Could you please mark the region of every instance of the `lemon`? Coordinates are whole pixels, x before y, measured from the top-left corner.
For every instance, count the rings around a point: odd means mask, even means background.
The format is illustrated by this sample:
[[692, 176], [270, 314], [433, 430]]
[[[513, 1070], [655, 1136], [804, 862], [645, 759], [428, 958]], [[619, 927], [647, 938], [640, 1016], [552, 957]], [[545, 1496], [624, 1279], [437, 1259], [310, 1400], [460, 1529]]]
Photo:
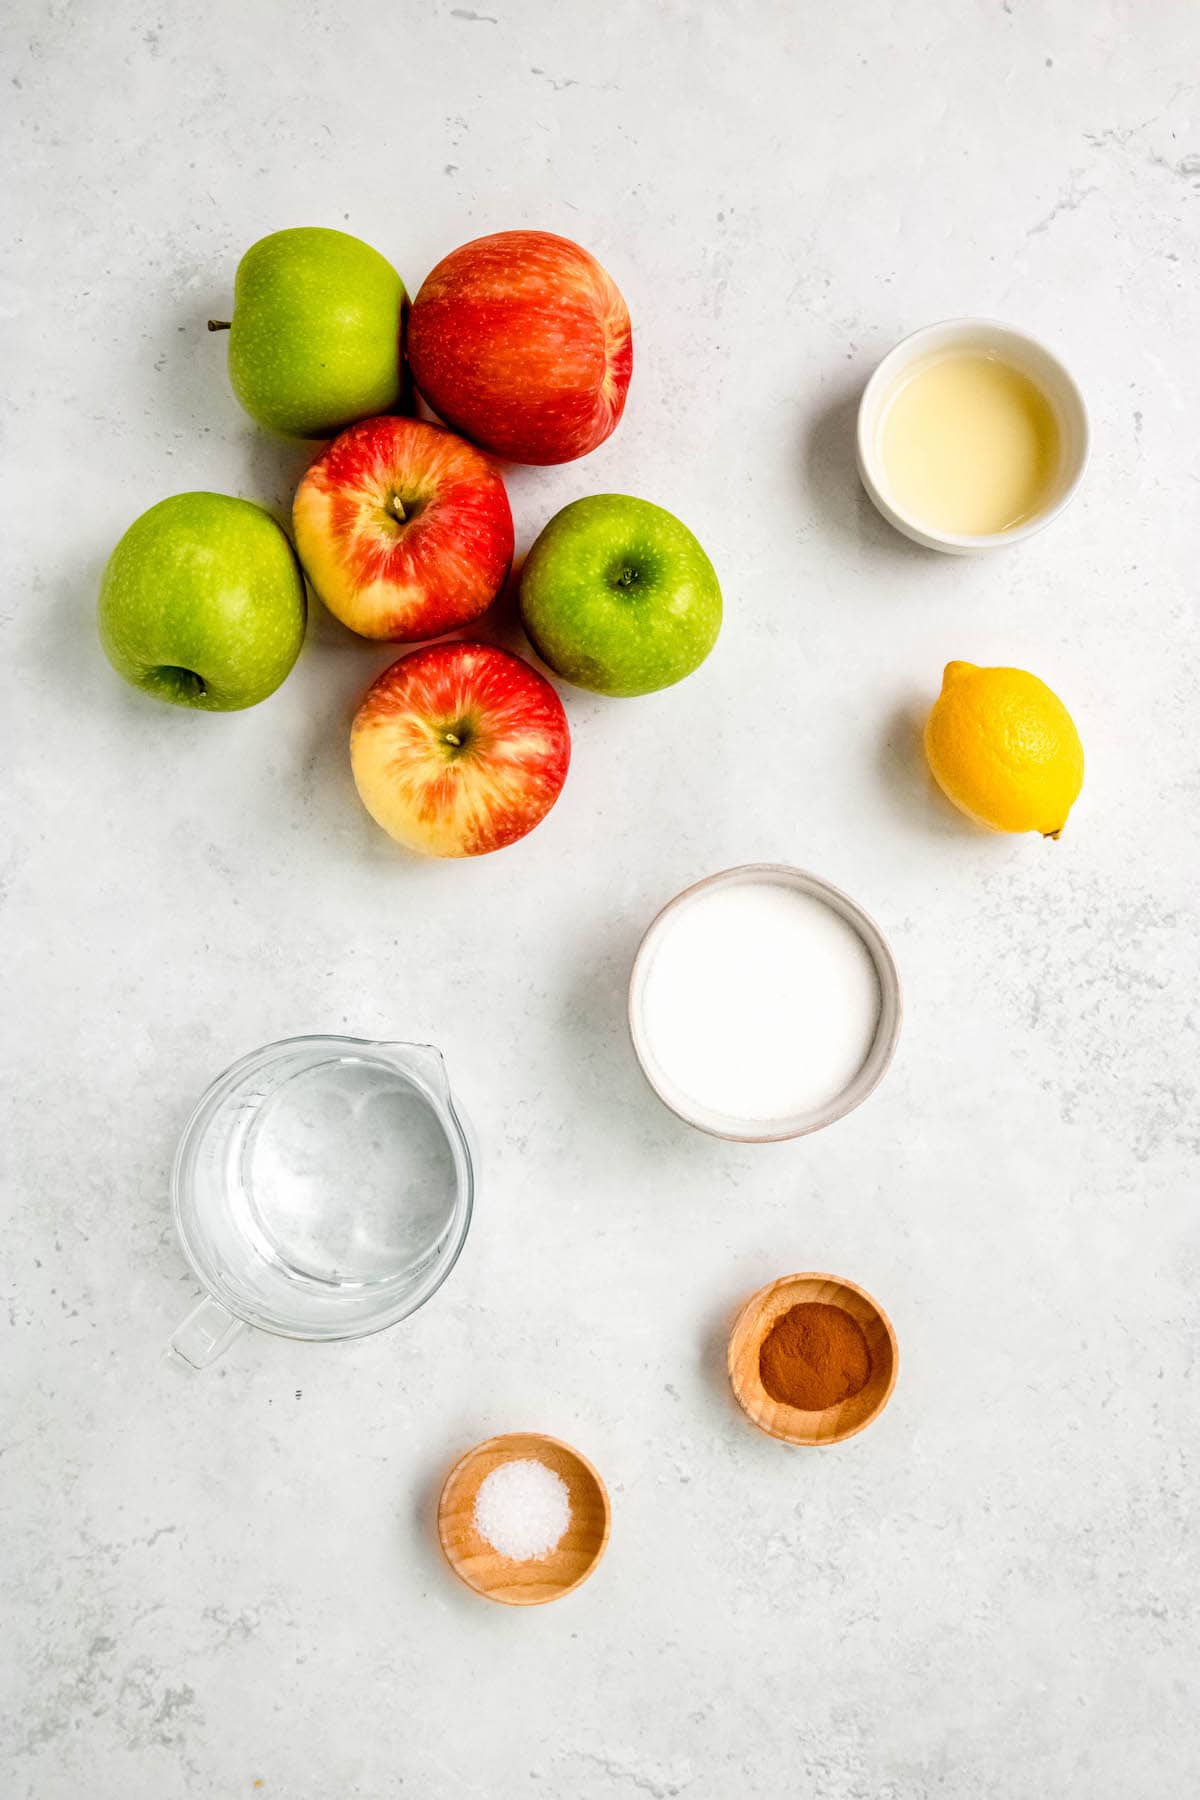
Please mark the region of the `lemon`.
[[1003, 667], [983, 668], [956, 660], [945, 667], [942, 690], [925, 725], [925, 750], [932, 773], [947, 797], [961, 810], [981, 823], [1006, 832], [1036, 831], [1057, 839], [1083, 783], [1083, 750], [1076, 728], [1064, 705], [1044, 683], [1027, 671]]

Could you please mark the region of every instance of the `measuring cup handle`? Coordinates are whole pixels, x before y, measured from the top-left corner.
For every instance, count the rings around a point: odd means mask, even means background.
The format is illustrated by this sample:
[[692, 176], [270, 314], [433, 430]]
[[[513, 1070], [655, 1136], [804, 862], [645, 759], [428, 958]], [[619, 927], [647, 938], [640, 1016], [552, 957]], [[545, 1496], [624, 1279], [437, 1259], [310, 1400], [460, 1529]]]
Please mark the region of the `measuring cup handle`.
[[212, 1297], [206, 1296], [178, 1326], [170, 1342], [170, 1352], [196, 1370], [205, 1368], [218, 1358], [243, 1328], [243, 1323]]

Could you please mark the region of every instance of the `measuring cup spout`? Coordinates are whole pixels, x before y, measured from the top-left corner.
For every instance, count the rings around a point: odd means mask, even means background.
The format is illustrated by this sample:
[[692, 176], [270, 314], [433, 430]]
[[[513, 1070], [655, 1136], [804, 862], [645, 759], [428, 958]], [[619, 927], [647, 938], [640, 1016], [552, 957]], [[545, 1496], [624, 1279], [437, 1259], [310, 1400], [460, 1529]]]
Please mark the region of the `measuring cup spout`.
[[243, 1322], [210, 1296], [206, 1296], [180, 1324], [173, 1335], [169, 1347], [171, 1354], [194, 1369], [203, 1370], [219, 1357], [243, 1328]]
[[437, 1046], [393, 1041], [382, 1046], [394, 1056], [398, 1064], [409, 1069], [424, 1081], [445, 1102], [451, 1101], [451, 1091], [444, 1058]]

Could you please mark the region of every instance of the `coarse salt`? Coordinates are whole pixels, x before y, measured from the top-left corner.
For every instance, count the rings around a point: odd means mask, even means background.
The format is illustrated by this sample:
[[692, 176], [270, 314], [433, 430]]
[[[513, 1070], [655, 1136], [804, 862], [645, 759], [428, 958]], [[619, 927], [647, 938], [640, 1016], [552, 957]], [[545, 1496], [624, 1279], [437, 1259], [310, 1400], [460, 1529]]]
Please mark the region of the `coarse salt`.
[[554, 1551], [570, 1523], [570, 1501], [566, 1483], [551, 1469], [536, 1459], [509, 1459], [490, 1472], [480, 1484], [474, 1504], [474, 1524], [480, 1536], [504, 1558], [515, 1561], [538, 1560]]

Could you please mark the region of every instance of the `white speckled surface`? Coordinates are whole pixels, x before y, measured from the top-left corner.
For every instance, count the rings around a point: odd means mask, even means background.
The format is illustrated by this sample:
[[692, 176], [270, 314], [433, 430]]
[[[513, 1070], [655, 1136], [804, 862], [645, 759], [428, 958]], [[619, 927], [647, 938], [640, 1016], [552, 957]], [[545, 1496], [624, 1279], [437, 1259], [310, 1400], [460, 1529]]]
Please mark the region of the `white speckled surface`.
[[[1196, 645], [1200, 17], [1192, 5], [1003, 3], [571, 7], [521, 0], [351, 8], [267, 0], [193, 8], [14, 1], [5, 11], [6, 272], [6, 526], [2, 544], [4, 1084], [3, 1792], [14, 1800], [326, 1800], [817, 1796], [821, 1800], [1181, 1800], [1200, 1786], [1197, 1716]], [[471, 866], [419, 866], [394, 853], [354, 801], [343, 736], [356, 697], [387, 658], [318, 616], [291, 682], [260, 710], [223, 718], [168, 710], [121, 686], [99, 656], [91, 616], [102, 561], [130, 519], [164, 493], [205, 485], [283, 506], [305, 452], [267, 442], [235, 408], [206, 318], [226, 305], [238, 256], [261, 233], [288, 223], [343, 224], [392, 256], [411, 285], [463, 238], [525, 222], [575, 235], [614, 272], [634, 312], [637, 363], [624, 427], [584, 464], [512, 477], [522, 545], [566, 499], [616, 487], [667, 505], [696, 529], [723, 577], [729, 616], [717, 654], [685, 688], [635, 703], [568, 695], [576, 762], [559, 808], [524, 845]], [[228, 1060], [271, 1036], [314, 1029], [433, 1038], [444, 1047], [486, 1144], [486, 1186], [468, 1251], [437, 1303], [390, 1335], [330, 1348], [245, 1336], [207, 1376], [187, 1379], [160, 1354], [195, 1290], [169, 1230], [165, 1183], [174, 1140], [196, 1092]], [[689, 1132], [649, 1095], [624, 1037], [623, 987], [639, 932], [666, 896], [708, 870], [749, 858], [796, 860], [849, 889], [888, 930], [906, 980], [907, 1024], [893, 1072], [861, 1112], [802, 1144], [736, 1148]], [[1091, 399], [1098, 450], [1085, 493], [1060, 525], [1008, 559], [968, 564], [918, 553], [879, 523], [852, 478], [852, 403], [873, 361], [905, 330], [956, 311], [1009, 317], [1060, 347]], [[515, 1617], [459, 1589], [438, 1561], [431, 1509], [444, 1468], [475, 1438], [520, 1427], [565, 1436], [599, 1464], [616, 1506], [611, 1551], [594, 1581], [561, 1605]], [[738, 1302], [760, 1282], [804, 1266], [844, 1272], [880, 1295], [898, 1328], [901, 1380], [885, 1418], [838, 1451], [793, 1454], [749, 1429], [722, 1385], [722, 1338]], [[913, 730], [950, 656], [1032, 666], [1073, 708], [1090, 758], [1085, 794], [1060, 845], [975, 836], [929, 790]]]

